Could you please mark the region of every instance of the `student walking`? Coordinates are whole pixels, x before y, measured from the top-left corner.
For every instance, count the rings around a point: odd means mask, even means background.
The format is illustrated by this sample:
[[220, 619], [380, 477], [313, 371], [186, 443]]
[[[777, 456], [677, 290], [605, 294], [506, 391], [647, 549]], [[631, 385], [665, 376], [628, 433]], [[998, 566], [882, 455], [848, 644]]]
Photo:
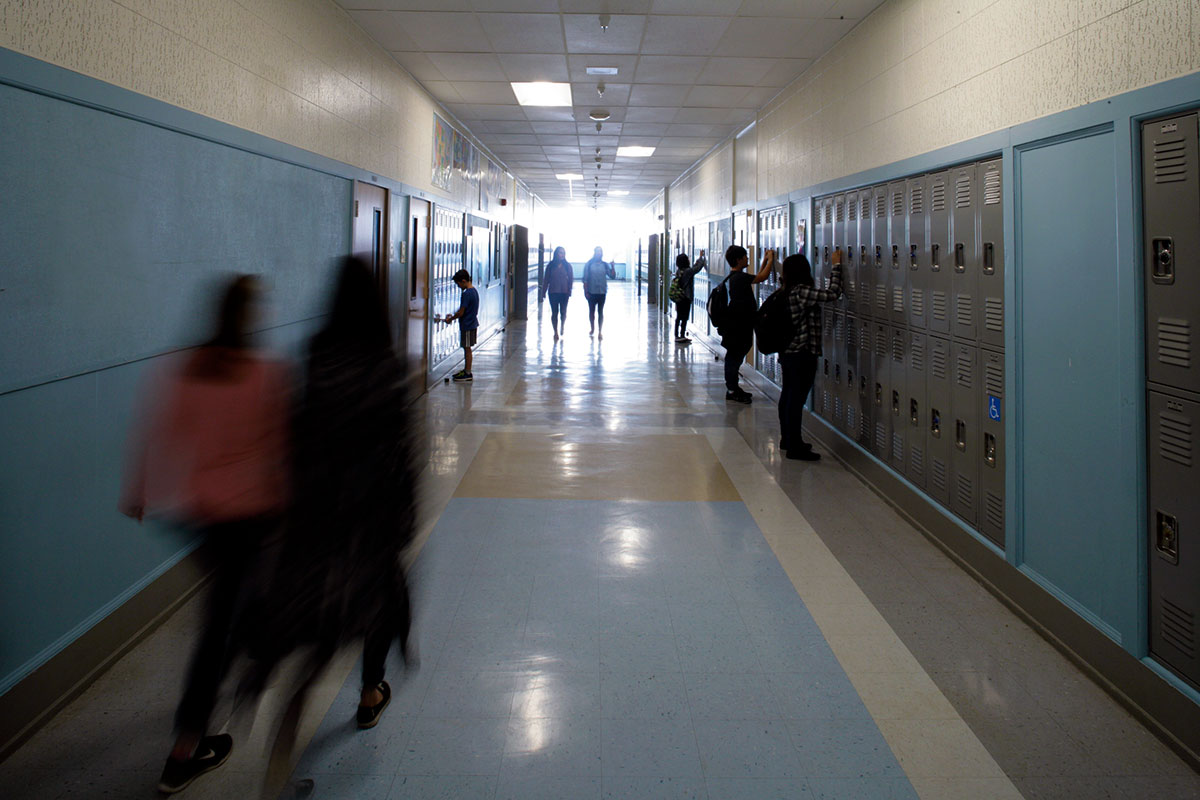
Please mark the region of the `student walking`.
[[694, 276], [707, 267], [704, 251], [702, 249], [694, 267], [690, 264], [688, 256], [682, 253], [676, 257], [676, 272], [672, 282], [671, 297], [676, 306], [675, 339], [676, 344], [689, 344], [692, 340], [686, 336], [687, 324], [690, 318], [694, 297]]
[[815, 288], [810, 263], [803, 254], [794, 254], [785, 259], [782, 266], [782, 286], [779, 291], [786, 293], [793, 327], [793, 338], [780, 354], [779, 361], [782, 368], [782, 385], [779, 407], [781, 434], [780, 444], [788, 459], [815, 461], [821, 458], [803, 438], [802, 431], [803, 407], [813, 386], [818, 361], [822, 353], [821, 336], [822, 324], [820, 303], [836, 300], [841, 294], [842, 279], [841, 252], [839, 248], [833, 252], [829, 289]]
[[560, 246], [555, 249], [552, 260], [546, 267], [539, 301], [549, 295], [551, 308], [552, 326], [554, 330], [554, 339], [558, 341], [560, 334], [565, 335], [565, 325], [567, 306], [573, 288], [574, 276], [572, 266], [566, 259], [564, 248]]
[[768, 279], [775, 262], [775, 250], [766, 251], [759, 271], [753, 275], [747, 274], [748, 256], [746, 249], [738, 245], [731, 245], [726, 252], [725, 258], [732, 272], [727, 279], [728, 291], [728, 305], [725, 318], [720, 326], [721, 344], [726, 350], [724, 374], [727, 391], [725, 400], [749, 404], [754, 397], [739, 387], [739, 368], [753, 345], [753, 325], [758, 306], [752, 286]]
[[460, 330], [460, 344], [464, 351], [464, 368], [451, 376], [455, 382], [473, 382], [472, 365], [472, 349], [477, 341], [479, 296], [471, 281], [469, 272], [462, 268], [453, 275], [453, 281], [462, 291], [459, 308], [454, 314], [445, 316], [442, 321], [448, 324], [458, 318]]
[[616, 279], [615, 266], [610, 262], [603, 262], [603, 251], [601, 247], [595, 247], [593, 257], [584, 266], [582, 279], [585, 296], [589, 306], [590, 336], [596, 335], [596, 322], [597, 310], [599, 314], [599, 339], [603, 338], [602, 333], [604, 318], [604, 307], [606, 298], [608, 278]]

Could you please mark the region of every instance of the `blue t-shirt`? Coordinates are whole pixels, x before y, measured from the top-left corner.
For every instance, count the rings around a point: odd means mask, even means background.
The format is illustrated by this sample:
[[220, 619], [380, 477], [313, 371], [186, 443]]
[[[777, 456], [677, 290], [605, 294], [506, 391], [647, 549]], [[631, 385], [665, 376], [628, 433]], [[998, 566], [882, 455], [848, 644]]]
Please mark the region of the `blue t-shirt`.
[[463, 289], [461, 297], [460, 308], [463, 312], [459, 319], [460, 331], [470, 331], [478, 328], [479, 295], [475, 287]]

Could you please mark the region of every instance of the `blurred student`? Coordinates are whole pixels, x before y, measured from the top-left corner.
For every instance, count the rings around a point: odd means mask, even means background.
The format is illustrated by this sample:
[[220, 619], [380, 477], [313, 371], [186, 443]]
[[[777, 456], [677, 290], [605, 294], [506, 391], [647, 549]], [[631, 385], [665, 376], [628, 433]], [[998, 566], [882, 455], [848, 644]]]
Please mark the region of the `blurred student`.
[[768, 279], [775, 262], [775, 250], [766, 250], [759, 271], [753, 275], [747, 274], [748, 256], [746, 249], [738, 245], [732, 245], [726, 251], [725, 258], [731, 270], [728, 280], [728, 304], [726, 316], [720, 327], [721, 344], [726, 350], [724, 374], [727, 391], [725, 400], [748, 404], [752, 402], [753, 396], [739, 387], [739, 369], [753, 345], [753, 325], [758, 306], [752, 286]]
[[456, 382], [473, 382], [472, 365], [472, 349], [477, 341], [479, 298], [478, 291], [474, 288], [468, 270], [461, 269], [453, 275], [453, 280], [462, 292], [459, 307], [455, 313], [446, 315], [442, 320], [447, 325], [457, 318], [459, 322], [460, 334], [460, 344], [464, 351], [465, 364], [463, 369], [453, 374], [452, 379]]
[[688, 256], [682, 253], [676, 257], [676, 272], [672, 282], [672, 290], [671, 299], [675, 302], [676, 310], [675, 333], [675, 342], [679, 344], [688, 344], [692, 341], [686, 334], [687, 324], [689, 320], [694, 299], [694, 279], [696, 274], [707, 266], [703, 249], [694, 266], [690, 264]]
[[565, 250], [562, 246], [555, 248], [552, 261], [546, 266], [540, 300], [549, 295], [551, 307], [552, 326], [554, 331], [554, 339], [558, 341], [560, 334], [565, 335], [565, 325], [567, 306], [573, 287], [574, 278], [572, 266], [565, 258]]
[[599, 314], [599, 339], [603, 338], [602, 333], [604, 318], [604, 307], [606, 299], [608, 278], [616, 279], [615, 267], [612, 263], [603, 261], [603, 249], [597, 245], [594, 250], [594, 256], [584, 265], [582, 280], [585, 296], [589, 306], [590, 336], [596, 335], [596, 322], [597, 310]]
[[202, 774], [223, 764], [234, 745], [230, 734], [207, 735], [220, 686], [234, 656], [246, 642], [244, 626], [252, 587], [249, 580], [267, 536], [274, 530], [284, 509], [287, 483], [286, 436], [288, 379], [286, 368], [257, 350], [252, 339], [263, 291], [256, 278], [243, 274], [229, 283], [220, 300], [214, 337], [171, 367], [157, 382], [146, 427], [138, 433], [119, 509], [140, 522], [146, 516], [158, 517], [202, 532], [204, 543], [196, 552], [212, 572], [205, 612], [204, 629], [191, 661], [182, 698], [175, 714], [176, 739], [158, 784], [162, 793], [177, 793]]

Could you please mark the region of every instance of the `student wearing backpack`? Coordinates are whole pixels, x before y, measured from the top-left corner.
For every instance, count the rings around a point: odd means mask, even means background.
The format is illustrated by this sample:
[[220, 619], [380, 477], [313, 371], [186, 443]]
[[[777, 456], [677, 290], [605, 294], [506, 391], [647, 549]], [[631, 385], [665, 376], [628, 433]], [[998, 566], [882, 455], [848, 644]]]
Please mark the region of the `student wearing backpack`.
[[840, 249], [832, 253], [832, 266], [829, 289], [816, 288], [808, 259], [802, 254], [794, 254], [784, 260], [782, 268], [782, 288], [778, 291], [786, 293], [791, 315], [792, 337], [779, 356], [779, 362], [782, 368], [782, 389], [779, 404], [779, 417], [782, 437], [780, 444], [788, 459], [814, 461], [821, 458], [803, 438], [801, 425], [803, 408], [814, 382], [818, 360], [822, 353], [821, 342], [822, 325], [820, 303], [836, 300], [841, 294], [842, 274]]
[[690, 260], [686, 254], [679, 254], [676, 259], [676, 272], [669, 291], [669, 297], [675, 304], [677, 314], [675, 324], [675, 343], [680, 344], [688, 344], [692, 341], [686, 335], [686, 327], [689, 319], [694, 297], [694, 278], [697, 273], [707, 267], [703, 250], [694, 267], [690, 264]]
[[748, 254], [745, 248], [734, 244], [726, 250], [725, 258], [732, 271], [726, 279], [728, 290], [728, 303], [719, 325], [721, 344], [726, 350], [724, 373], [727, 390], [725, 400], [748, 404], [753, 401], [752, 394], [741, 389], [738, 382], [740, 365], [745, 359], [753, 344], [753, 330], [758, 306], [752, 285], [766, 281], [775, 265], [775, 250], [766, 250], [759, 271], [753, 275], [747, 274]]

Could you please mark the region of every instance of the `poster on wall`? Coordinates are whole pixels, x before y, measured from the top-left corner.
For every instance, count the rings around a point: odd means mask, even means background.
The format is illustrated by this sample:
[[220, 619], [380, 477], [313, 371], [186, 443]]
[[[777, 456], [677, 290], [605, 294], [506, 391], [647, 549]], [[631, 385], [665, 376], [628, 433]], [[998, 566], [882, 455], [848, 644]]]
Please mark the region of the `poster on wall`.
[[468, 171], [468, 150], [471, 146], [469, 140], [455, 129], [453, 132], [453, 169], [464, 173]]
[[434, 140], [432, 182], [434, 186], [449, 190], [453, 166], [454, 137], [458, 135], [449, 124], [438, 115], [434, 113]]

